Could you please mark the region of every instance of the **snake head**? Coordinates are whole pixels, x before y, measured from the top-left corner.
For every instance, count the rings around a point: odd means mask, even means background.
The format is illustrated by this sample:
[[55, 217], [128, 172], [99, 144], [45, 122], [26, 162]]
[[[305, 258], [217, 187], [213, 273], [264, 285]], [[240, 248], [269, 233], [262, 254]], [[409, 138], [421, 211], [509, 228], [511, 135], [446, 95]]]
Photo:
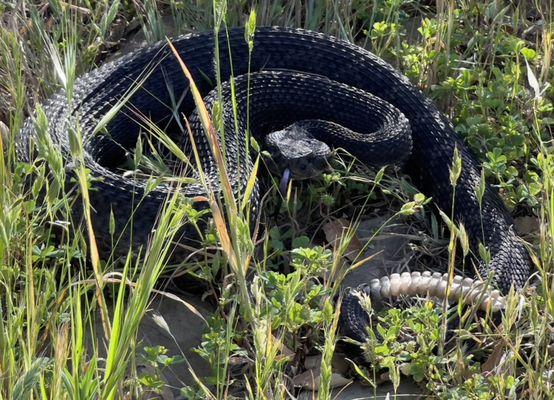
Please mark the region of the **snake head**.
[[266, 136], [265, 140], [267, 148], [270, 153], [275, 164], [274, 167], [280, 175], [285, 170], [289, 171], [290, 177], [298, 180], [314, 178], [329, 170], [329, 165], [328, 160], [331, 154], [331, 150], [327, 144], [315, 138], [308, 129], [300, 122], [291, 125], [281, 130], [272, 132]]

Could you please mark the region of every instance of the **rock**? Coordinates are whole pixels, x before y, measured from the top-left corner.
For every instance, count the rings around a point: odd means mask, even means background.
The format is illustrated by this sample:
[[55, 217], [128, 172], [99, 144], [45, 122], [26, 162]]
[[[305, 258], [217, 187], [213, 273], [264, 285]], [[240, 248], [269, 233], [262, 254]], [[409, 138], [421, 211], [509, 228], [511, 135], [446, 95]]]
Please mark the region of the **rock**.
[[514, 226], [517, 233], [522, 236], [527, 236], [531, 234], [538, 234], [540, 227], [540, 222], [538, 218], [533, 216], [524, 216], [522, 217], [518, 217], [514, 219]]
[[[408, 245], [410, 240], [407, 234], [410, 232], [410, 226], [398, 222], [394, 222], [384, 228], [372, 239], [364, 253], [363, 257], [374, 256], [363, 265], [348, 274], [342, 284], [343, 288], [354, 287], [393, 272], [398, 272], [412, 251]], [[417, 399], [422, 397], [423, 390], [410, 381], [406, 378], [395, 393], [392, 383], [381, 384], [375, 389], [356, 381], [342, 388], [333, 389], [331, 397], [336, 400], [351, 400], [395, 398], [395, 395], [402, 395], [402, 399]], [[361, 221], [356, 234], [357, 238], [365, 245], [372, 236], [380, 229], [390, 216], [386, 215]], [[303, 400], [317, 399], [317, 392], [305, 390], [296, 399]]]
[[[151, 305], [152, 310], [147, 313], [139, 328], [139, 338], [144, 346], [151, 346], [162, 345], [168, 349], [168, 355], [181, 355], [185, 357], [197, 377], [201, 378], [209, 375], [211, 371], [209, 365], [198, 355], [191, 350], [201, 343], [202, 335], [206, 330], [206, 324], [201, 318], [179, 302], [161, 296], [155, 298]], [[180, 364], [163, 371], [164, 378], [171, 387], [181, 387], [187, 384], [192, 384], [194, 380], [186, 364]], [[200, 299], [193, 297], [182, 298], [180, 298], [196, 309], [200, 314], [206, 318], [213, 312]], [[167, 325], [167, 329], [157, 321], [161, 316]]]
[[[320, 384], [321, 371], [320, 368], [313, 368], [315, 369], [310, 369], [294, 377], [292, 382], [295, 387], [299, 387], [312, 390], [310, 391], [317, 391]], [[330, 387], [333, 388], [343, 387], [347, 385], [353, 381], [345, 377], [340, 374], [333, 372], [331, 375], [330, 383]]]
[[[149, 39], [144, 31], [142, 27], [138, 31], [128, 34], [120, 33], [118, 39], [119, 49], [108, 57], [106, 61], [113, 61], [124, 55], [128, 54], [140, 48], [145, 47], [149, 44]], [[170, 16], [161, 16], [157, 22], [160, 26], [165, 36], [170, 37], [170, 38], [176, 36], [180, 33], [175, 25], [174, 19]], [[127, 31], [132, 30], [137, 24], [140, 25], [139, 20], [132, 20], [130, 26], [126, 28]]]
[[[148, 311], [140, 324], [137, 338], [138, 342], [137, 355], [143, 353], [144, 347], [164, 346], [167, 350], [167, 356], [183, 356], [189, 362], [175, 364], [161, 371], [162, 378], [167, 384], [166, 388], [174, 388], [173, 396], [164, 395], [160, 398], [169, 399], [178, 394], [180, 388], [195, 383], [190, 368], [198, 378], [203, 379], [211, 374], [211, 369], [205, 360], [191, 350], [201, 344], [202, 334], [207, 330], [205, 321], [214, 310], [198, 298], [193, 296], [173, 295], [174, 299], [159, 295], [153, 298]], [[107, 345], [104, 344], [100, 316], [97, 317], [95, 327], [99, 357], [105, 357]], [[149, 366], [138, 356], [136, 361], [139, 374], [149, 373]], [[113, 304], [108, 304], [109, 310], [113, 309]]]
[[[408, 246], [409, 240], [404, 234], [408, 232], [410, 227], [401, 223], [395, 222], [388, 226], [384, 227], [381, 232], [374, 237], [368, 245], [363, 257], [368, 257], [372, 255], [374, 256], [360, 267], [354, 270], [347, 275], [342, 284], [342, 288], [351, 287], [356, 287], [361, 284], [368, 283], [371, 279], [378, 278], [386, 274], [398, 271], [408, 253], [412, 251]], [[357, 236], [364, 246], [377, 230], [380, 229], [390, 216], [385, 215], [362, 221], [359, 226], [357, 232]]]
[[[392, 384], [379, 385], [376, 389], [362, 384], [357, 381], [343, 388], [338, 388], [333, 390], [331, 396], [332, 400], [358, 400], [381, 399], [391, 399], [400, 398], [410, 400], [423, 398], [423, 390], [414, 383], [407, 380], [406, 382], [402, 382], [396, 392]], [[318, 398], [317, 392], [305, 390], [298, 395], [297, 400], [314, 400]]]

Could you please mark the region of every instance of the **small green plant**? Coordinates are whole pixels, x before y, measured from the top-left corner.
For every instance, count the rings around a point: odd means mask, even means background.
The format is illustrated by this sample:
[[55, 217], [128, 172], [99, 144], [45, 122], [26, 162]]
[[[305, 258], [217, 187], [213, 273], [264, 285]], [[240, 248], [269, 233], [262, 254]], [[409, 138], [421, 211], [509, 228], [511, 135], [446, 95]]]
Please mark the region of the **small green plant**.
[[144, 352], [140, 354], [142, 359], [149, 368], [149, 373], [144, 373], [139, 376], [139, 382], [144, 388], [157, 394], [161, 394], [167, 384], [162, 374], [165, 369], [173, 366], [177, 367], [184, 362], [184, 357], [179, 355], [173, 356], [167, 356], [168, 351], [165, 347], [158, 345], [159, 346], [144, 347]]
[[367, 341], [362, 347], [365, 359], [377, 371], [385, 369], [396, 388], [400, 382], [400, 375], [411, 376], [417, 383], [430, 378], [442, 368], [440, 364], [444, 362], [436, 353], [442, 334], [440, 315], [430, 302], [426, 307], [414, 307], [403, 310], [393, 309], [387, 311], [369, 332], [370, 336]]

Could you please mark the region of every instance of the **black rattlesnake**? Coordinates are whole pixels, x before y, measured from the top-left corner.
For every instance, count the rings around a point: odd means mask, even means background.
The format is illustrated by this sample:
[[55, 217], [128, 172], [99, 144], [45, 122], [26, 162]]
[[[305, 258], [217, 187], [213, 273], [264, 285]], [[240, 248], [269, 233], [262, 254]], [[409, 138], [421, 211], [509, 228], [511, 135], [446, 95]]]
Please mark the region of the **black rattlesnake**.
[[[221, 79], [225, 82], [232, 74], [238, 76], [253, 71], [290, 70], [298, 74], [272, 73], [260, 74], [269, 86], [276, 76], [285, 76], [284, 83], [292, 76], [301, 81], [311, 74], [322, 75], [321, 82], [310, 87], [314, 95], [321, 97], [321, 102], [340, 108], [340, 102], [333, 103], [333, 93], [340, 89], [363, 97], [366, 91], [391, 104], [405, 115], [411, 127], [411, 141], [403, 142], [407, 150], [412, 147], [406, 162], [406, 170], [421, 191], [434, 199], [435, 204], [443, 210], [452, 210], [452, 190], [449, 175], [454, 149], [458, 148], [462, 161], [462, 171], [457, 183], [453, 219], [465, 225], [473, 253], [477, 255], [479, 242], [486, 245], [493, 259], [487, 265], [477, 260], [477, 268], [484, 279], [493, 271], [493, 282], [501, 292], [507, 292], [512, 285], [521, 289], [530, 275], [531, 262], [526, 250], [514, 232], [511, 218], [498, 195], [487, 186], [481, 205], [476, 194], [481, 177], [479, 165], [445, 116], [440, 113], [434, 104], [397, 71], [378, 57], [359, 47], [318, 33], [286, 28], [259, 28], [255, 34], [255, 42], [249, 66], [249, 53], [242, 29], [233, 29], [219, 36], [219, 60]], [[113, 171], [127, 149], [133, 149], [140, 131], [133, 110], [139, 110], [156, 122], [164, 121], [171, 114], [167, 105], [182, 98], [180, 110], [188, 116], [194, 109], [194, 103], [178, 62], [163, 42], [132, 53], [80, 77], [75, 81], [73, 101], [69, 104], [63, 91], [52, 97], [44, 106], [49, 122], [49, 135], [66, 157], [69, 153], [68, 125], [78, 120], [84, 140], [86, 165], [94, 175], [102, 177], [91, 193], [91, 201], [95, 210], [94, 227], [102, 249], [109, 251], [109, 209], [114, 210], [119, 235], [126, 221], [131, 217], [133, 198], [141, 198], [145, 190], [144, 183], [133, 181]], [[172, 41], [190, 70], [201, 92], [205, 95], [215, 86], [216, 74], [214, 67], [214, 36], [210, 33], [181, 36]], [[146, 243], [160, 208], [170, 188], [160, 186], [146, 196], [135, 215], [132, 236], [135, 243]], [[263, 84], [261, 93], [251, 105], [252, 119], [265, 126], [260, 132], [282, 127], [292, 121], [285, 112], [269, 112], [263, 108]], [[349, 294], [343, 301], [341, 320], [346, 334], [354, 338], [363, 338], [364, 328], [358, 315], [360, 308], [356, 296]], [[94, 134], [95, 127], [111, 108], [130, 91], [151, 66], [151, 71], [121, 111], [107, 125], [110, 136]], [[29, 119], [22, 130], [18, 147], [21, 158], [27, 160], [32, 139], [36, 133], [33, 121]], [[237, 138], [232, 128], [226, 137], [227, 151], [231, 158], [242, 158], [245, 153], [244, 141]], [[291, 98], [287, 90], [273, 89], [270, 99], [284, 110], [292, 110], [287, 105]], [[240, 169], [228, 169], [233, 181], [239, 185], [249, 174], [249, 165], [242, 165]], [[410, 281], [425, 282], [410, 274], [391, 278], [397, 281], [402, 278], [407, 286], [406, 293], [425, 293], [425, 288], [410, 289]], [[214, 168], [207, 156], [209, 150], [200, 141], [199, 149], [204, 156], [204, 168]], [[461, 296], [479, 287], [469, 280], [457, 293]], [[377, 145], [375, 152], [385, 154], [397, 146]], [[300, 113], [303, 118], [323, 118], [316, 111]], [[374, 282], [365, 291], [380, 293], [381, 287]], [[493, 305], [502, 303], [497, 293], [488, 302]], [[193, 186], [185, 190], [188, 195], [194, 195], [198, 188]], [[122, 242], [128, 244], [129, 232], [125, 232]], [[438, 277], [432, 282], [445, 284], [446, 280]], [[399, 155], [386, 155], [386, 159], [403, 158]], [[348, 150], [354, 150], [347, 144], [340, 144]], [[191, 233], [185, 227], [184, 237]]]

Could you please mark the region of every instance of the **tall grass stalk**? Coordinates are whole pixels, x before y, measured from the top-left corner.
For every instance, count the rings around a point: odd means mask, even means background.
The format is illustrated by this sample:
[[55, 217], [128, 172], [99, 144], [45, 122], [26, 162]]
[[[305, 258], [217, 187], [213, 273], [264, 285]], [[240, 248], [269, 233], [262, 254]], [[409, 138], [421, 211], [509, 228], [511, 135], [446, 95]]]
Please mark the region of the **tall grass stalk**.
[[[91, 208], [89, 192], [89, 180], [84, 161], [84, 155], [83, 140], [78, 121], [74, 120], [68, 125], [70, 148], [72, 161], [76, 166], [75, 170], [79, 187], [88, 238], [88, 247], [91, 264], [95, 275], [97, 300], [100, 307], [105, 337], [109, 339], [111, 330], [106, 303], [103, 291], [104, 284], [97, 244], [92, 222]], [[66, 21], [66, 26], [62, 28], [62, 32], [68, 32], [64, 38], [65, 46], [62, 50], [49, 39], [45, 37], [46, 42], [56, 73], [65, 92], [68, 106], [71, 107], [73, 100], [73, 90], [76, 73], [77, 32], [76, 21], [72, 20]]]
[[172, 246], [172, 241], [186, 216], [186, 209], [179, 206], [180, 194], [177, 189], [173, 194], [169, 196], [166, 205], [161, 213], [159, 221], [151, 243], [144, 257], [144, 261], [141, 266], [141, 271], [127, 304], [127, 308], [123, 307], [126, 291], [125, 286], [132, 256], [128, 256], [116, 301], [116, 307], [114, 311], [113, 330], [109, 343], [108, 352], [103, 380], [102, 398], [109, 399], [115, 399], [120, 389], [120, 384], [124, 379], [131, 357], [134, 353], [134, 342], [138, 331], [138, 327], [147, 309], [153, 289], [166, 264], [167, 258]]

